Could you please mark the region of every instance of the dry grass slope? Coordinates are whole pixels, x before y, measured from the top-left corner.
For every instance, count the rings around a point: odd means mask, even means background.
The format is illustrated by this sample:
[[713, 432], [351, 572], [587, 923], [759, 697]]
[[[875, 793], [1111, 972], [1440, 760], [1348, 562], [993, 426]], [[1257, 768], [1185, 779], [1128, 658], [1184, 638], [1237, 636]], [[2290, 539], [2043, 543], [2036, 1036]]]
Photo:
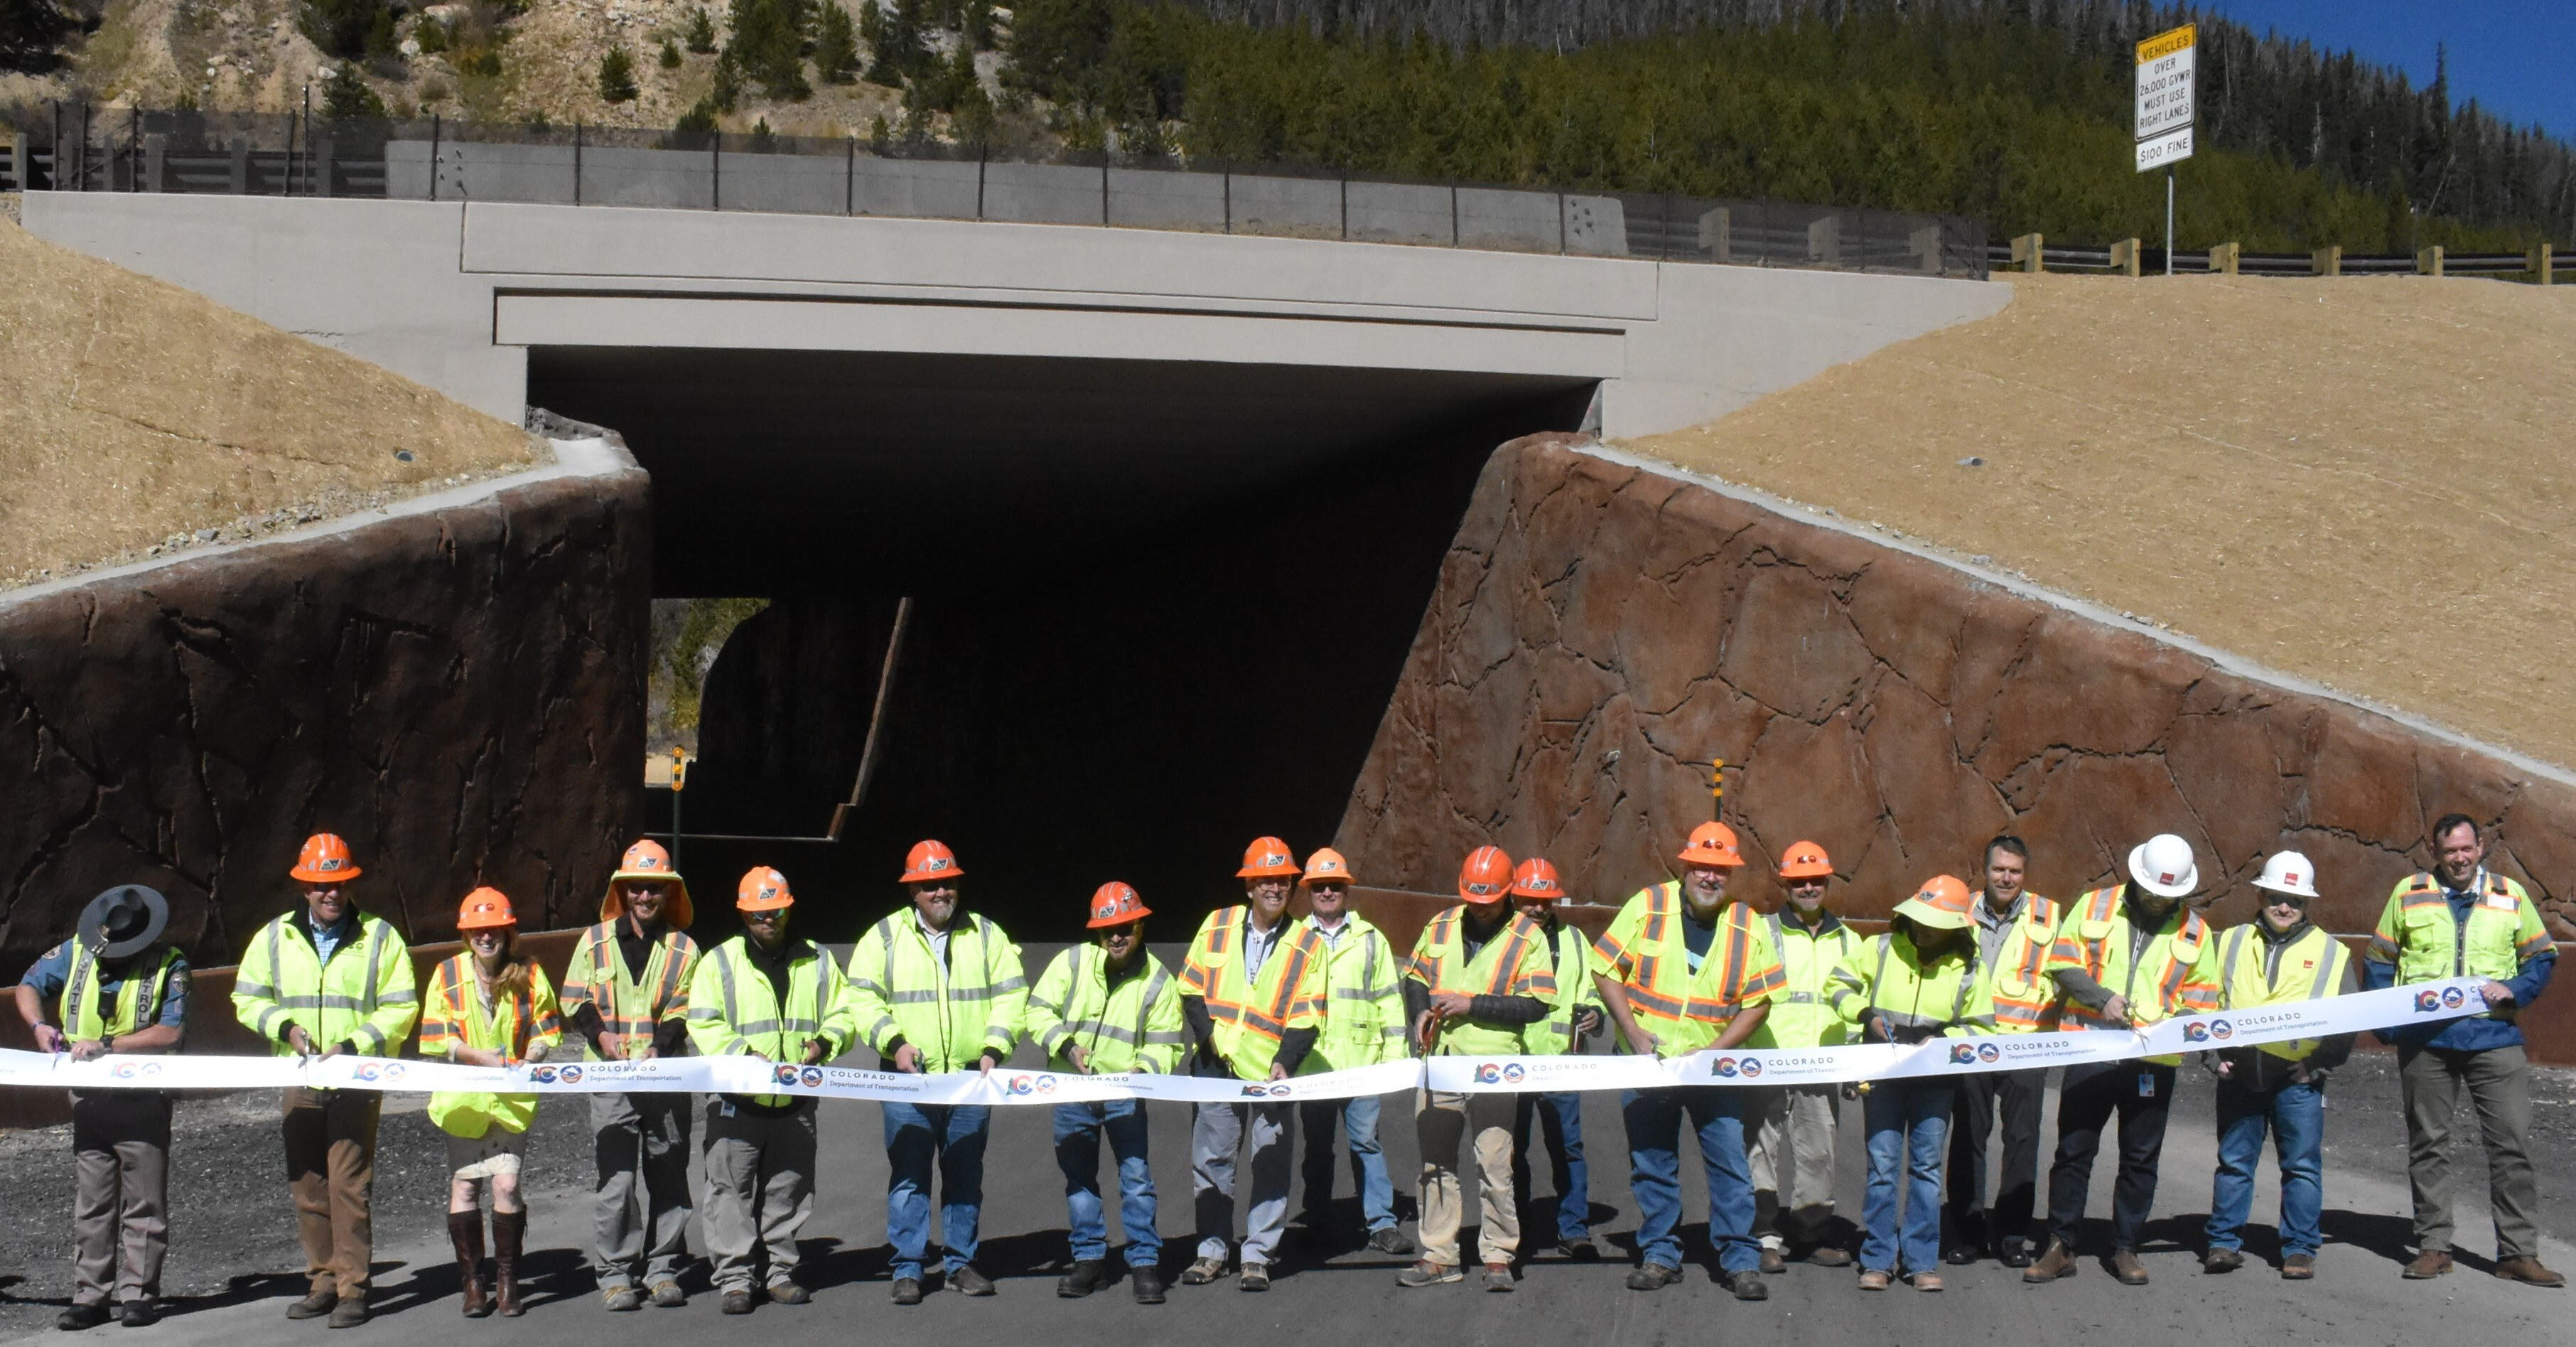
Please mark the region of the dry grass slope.
[[2576, 344], [2576, 289], [2420, 277], [2315, 281], [2014, 276], [2015, 301], [1995, 318], [1925, 336], [1844, 366], [1706, 426], [1631, 443], [1627, 448], [1912, 535], [2317, 681], [2561, 765], [2576, 765]]
[[269, 531], [472, 478], [521, 470], [545, 457], [541, 440], [377, 367], [276, 329], [189, 292], [35, 239], [13, 223], [0, 222], [0, 423], [0, 588], [202, 542]]

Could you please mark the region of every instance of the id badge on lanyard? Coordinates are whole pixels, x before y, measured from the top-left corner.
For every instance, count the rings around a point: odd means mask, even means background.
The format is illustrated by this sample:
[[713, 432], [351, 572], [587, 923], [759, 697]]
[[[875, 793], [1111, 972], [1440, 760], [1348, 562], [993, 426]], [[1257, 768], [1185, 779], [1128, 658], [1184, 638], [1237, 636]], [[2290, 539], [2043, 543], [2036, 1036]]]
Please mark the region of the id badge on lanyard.
[[2154, 1098], [2156, 1094], [2156, 1084], [2154, 1074], [2150, 1071], [2142, 1071], [2138, 1077], [2138, 1093], [2140, 1098], [2149, 1099]]

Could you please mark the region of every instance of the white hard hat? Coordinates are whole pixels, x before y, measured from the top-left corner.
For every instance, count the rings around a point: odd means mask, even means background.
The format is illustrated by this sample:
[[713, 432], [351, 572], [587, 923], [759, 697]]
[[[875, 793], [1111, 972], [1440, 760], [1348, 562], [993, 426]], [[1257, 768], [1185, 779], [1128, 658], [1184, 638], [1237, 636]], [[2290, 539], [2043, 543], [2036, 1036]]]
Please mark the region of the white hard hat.
[[2196, 862], [2189, 844], [2177, 835], [2164, 832], [2133, 849], [2128, 858], [2128, 868], [2131, 878], [2146, 890], [2161, 897], [2174, 898], [2186, 896], [2196, 889], [2198, 882]]
[[2259, 888], [2305, 898], [2315, 898], [2319, 895], [2314, 887], [2314, 866], [2303, 853], [2296, 851], [2280, 851], [2267, 860], [2262, 873], [2252, 884]]

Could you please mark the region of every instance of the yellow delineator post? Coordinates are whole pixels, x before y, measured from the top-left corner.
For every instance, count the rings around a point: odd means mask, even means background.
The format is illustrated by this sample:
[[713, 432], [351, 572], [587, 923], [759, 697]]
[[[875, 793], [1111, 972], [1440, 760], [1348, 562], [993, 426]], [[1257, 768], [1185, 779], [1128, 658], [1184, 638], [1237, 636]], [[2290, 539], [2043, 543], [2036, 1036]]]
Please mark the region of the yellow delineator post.
[[2419, 274], [2437, 278], [2444, 276], [2444, 248], [2440, 245], [2433, 245], [2418, 251], [2416, 259]]
[[2327, 278], [2340, 277], [2341, 245], [2329, 245], [2312, 252], [2312, 275]]
[[2034, 232], [2016, 237], [2012, 240], [2011, 262], [2027, 273], [2037, 274], [2044, 272], [2043, 244], [2045, 239], [2041, 233]]
[[2241, 256], [2241, 243], [2229, 242], [2215, 245], [2208, 252], [2208, 271], [2212, 274], [2238, 275]]

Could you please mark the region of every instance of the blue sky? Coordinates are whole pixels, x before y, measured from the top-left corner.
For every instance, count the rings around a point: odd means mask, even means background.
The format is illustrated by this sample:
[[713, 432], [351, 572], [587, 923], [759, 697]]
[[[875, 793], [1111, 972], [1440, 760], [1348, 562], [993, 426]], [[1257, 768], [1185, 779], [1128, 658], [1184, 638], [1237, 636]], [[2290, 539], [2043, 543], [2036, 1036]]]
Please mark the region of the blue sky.
[[2517, 125], [2540, 124], [2559, 138], [2576, 138], [2576, 0], [2451, 0], [2447, 3], [2395, 0], [2201, 0], [2202, 6], [2260, 31], [2272, 29], [2332, 51], [2354, 50], [2362, 59], [2403, 69], [2419, 88], [2433, 77], [2438, 43], [2448, 43], [2450, 87], [2455, 104], [2474, 96], [2485, 109]]

